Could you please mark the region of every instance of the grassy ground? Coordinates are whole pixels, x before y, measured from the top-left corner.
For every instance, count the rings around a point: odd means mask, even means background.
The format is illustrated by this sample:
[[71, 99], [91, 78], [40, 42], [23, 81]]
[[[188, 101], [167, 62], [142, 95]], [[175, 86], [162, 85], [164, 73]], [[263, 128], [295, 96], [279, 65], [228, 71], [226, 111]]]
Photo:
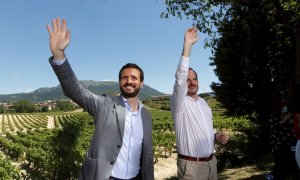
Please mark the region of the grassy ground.
[[226, 169], [225, 171], [221, 172], [219, 176], [219, 180], [244, 180], [261, 180], [266, 179], [265, 175], [269, 173], [271, 170], [273, 166], [272, 158], [271, 154], [268, 154], [259, 162], [256, 164], [251, 165], [244, 167], [232, 169]]

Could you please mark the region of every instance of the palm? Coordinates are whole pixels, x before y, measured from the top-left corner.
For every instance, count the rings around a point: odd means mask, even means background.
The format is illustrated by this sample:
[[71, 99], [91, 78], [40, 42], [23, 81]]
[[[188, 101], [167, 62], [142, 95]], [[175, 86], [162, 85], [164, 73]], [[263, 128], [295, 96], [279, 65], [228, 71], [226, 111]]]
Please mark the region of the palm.
[[69, 43], [69, 39], [67, 38], [66, 37], [66, 33], [64, 32], [60, 32], [56, 33], [55, 33], [51, 35], [50, 36], [50, 47], [52, 51], [62, 51], [67, 47]]
[[50, 26], [49, 24], [47, 27], [48, 31], [50, 35], [50, 48], [53, 55], [55, 59], [60, 59], [64, 58], [64, 50], [68, 45], [70, 41], [70, 31], [67, 30], [66, 25], [66, 21], [64, 20], [62, 20], [62, 24], [60, 24], [60, 20], [61, 19], [57, 18], [53, 20], [52, 19], [53, 31]]
[[190, 28], [186, 33], [185, 39], [188, 43], [193, 44], [196, 42], [197, 42], [198, 38], [197, 29], [195, 28]]

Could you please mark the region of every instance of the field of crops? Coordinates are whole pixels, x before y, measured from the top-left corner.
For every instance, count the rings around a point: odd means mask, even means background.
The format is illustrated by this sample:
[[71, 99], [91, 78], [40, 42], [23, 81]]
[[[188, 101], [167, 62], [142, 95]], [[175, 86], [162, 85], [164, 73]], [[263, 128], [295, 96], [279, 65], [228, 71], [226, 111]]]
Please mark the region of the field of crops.
[[[0, 177], [7, 178], [26, 176], [29, 178], [54, 179], [60, 178], [67, 179], [77, 177], [87, 148], [94, 128], [92, 117], [83, 111], [82, 113], [70, 113], [48, 114], [38, 113], [40, 114], [10, 114], [0, 115], [0, 149], [2, 152], [0, 163], [4, 165], [0, 167]], [[168, 156], [174, 150], [175, 136], [173, 129], [173, 124], [170, 112], [166, 111], [151, 110], [153, 118], [153, 139], [155, 159], [157, 161], [159, 156]], [[17, 169], [9, 162], [17, 162]]]
[[[46, 114], [42, 113], [30, 114], [0, 114], [0, 178], [15, 179], [71, 179], [78, 176], [83, 160], [85, 154], [89, 144], [94, 128], [92, 117], [86, 112], [78, 113], [50, 113]], [[157, 162], [159, 157], [166, 157], [170, 156], [172, 152], [176, 151], [175, 136], [172, 117], [170, 111], [150, 109], [153, 119], [153, 139], [155, 162]], [[215, 118], [214, 123], [216, 128], [225, 130], [233, 134], [235, 130], [241, 132], [252, 127], [248, 120], [244, 119], [225, 118], [215, 112]], [[224, 147], [219, 146], [216, 153], [223, 154]], [[229, 162], [225, 161], [225, 164]]]

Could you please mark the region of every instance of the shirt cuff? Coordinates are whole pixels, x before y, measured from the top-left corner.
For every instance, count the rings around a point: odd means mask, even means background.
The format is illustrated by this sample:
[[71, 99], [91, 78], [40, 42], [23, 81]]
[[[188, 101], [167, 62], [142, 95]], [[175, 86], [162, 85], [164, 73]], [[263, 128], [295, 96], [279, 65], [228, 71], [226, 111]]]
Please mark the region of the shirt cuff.
[[64, 59], [60, 60], [54, 60], [54, 57], [53, 60], [51, 62], [52, 65], [62, 65], [66, 60], [66, 56]]

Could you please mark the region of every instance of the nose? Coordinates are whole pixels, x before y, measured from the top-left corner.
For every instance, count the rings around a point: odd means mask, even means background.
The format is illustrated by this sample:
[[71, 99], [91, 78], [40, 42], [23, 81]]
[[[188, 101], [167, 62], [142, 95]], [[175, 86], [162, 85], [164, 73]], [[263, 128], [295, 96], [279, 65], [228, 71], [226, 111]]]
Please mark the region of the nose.
[[130, 76], [127, 80], [127, 83], [132, 83], [133, 81], [131, 77]]
[[192, 85], [196, 84], [195, 83], [195, 80], [191, 79], [190, 81], [189, 79], [189, 84]]

